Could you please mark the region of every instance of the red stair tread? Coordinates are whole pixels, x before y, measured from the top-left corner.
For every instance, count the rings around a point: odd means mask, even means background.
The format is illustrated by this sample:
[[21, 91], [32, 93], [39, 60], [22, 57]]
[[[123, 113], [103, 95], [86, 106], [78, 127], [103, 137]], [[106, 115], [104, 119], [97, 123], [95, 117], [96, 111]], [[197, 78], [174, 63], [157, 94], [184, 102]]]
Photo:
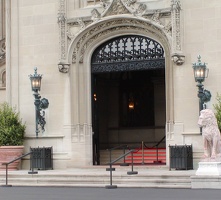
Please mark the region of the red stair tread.
[[[158, 150], [155, 148], [147, 148], [143, 149], [135, 149], [135, 152], [133, 154], [133, 163], [136, 164], [143, 164], [143, 162], [146, 163], [155, 163], [157, 162], [161, 164], [165, 164], [166, 162], [166, 148], [158, 148]], [[131, 163], [132, 161], [132, 156], [131, 154], [127, 156], [126, 157], [125, 162], [127, 163]], [[157, 155], [157, 151], [158, 153], [158, 158]]]

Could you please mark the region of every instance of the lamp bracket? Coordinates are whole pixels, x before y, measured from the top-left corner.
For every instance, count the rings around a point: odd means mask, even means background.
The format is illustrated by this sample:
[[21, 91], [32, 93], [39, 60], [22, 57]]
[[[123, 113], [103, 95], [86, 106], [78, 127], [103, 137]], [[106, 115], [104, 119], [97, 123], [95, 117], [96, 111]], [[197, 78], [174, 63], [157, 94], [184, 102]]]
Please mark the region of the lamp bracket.
[[204, 90], [203, 93], [202, 99], [203, 103], [209, 102], [211, 98], [212, 95], [211, 95], [210, 91], [206, 90]]

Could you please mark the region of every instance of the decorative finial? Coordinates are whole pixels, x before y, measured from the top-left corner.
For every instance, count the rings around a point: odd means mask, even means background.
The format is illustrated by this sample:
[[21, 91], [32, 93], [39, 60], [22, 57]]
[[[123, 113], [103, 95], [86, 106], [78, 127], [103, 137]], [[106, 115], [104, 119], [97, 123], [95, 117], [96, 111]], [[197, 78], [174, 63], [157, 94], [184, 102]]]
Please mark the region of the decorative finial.
[[201, 56], [199, 55], [197, 56], [198, 60], [198, 63], [201, 63]]
[[34, 74], [37, 75], [37, 67], [34, 67]]

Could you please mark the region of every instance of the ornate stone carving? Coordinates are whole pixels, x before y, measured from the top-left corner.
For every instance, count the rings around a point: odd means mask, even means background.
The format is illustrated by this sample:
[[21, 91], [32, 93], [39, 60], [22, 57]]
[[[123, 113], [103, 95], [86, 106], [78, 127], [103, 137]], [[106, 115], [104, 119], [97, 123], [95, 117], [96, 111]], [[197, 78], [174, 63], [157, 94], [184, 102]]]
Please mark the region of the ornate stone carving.
[[131, 6], [131, 5], [136, 3], [138, 1], [134, 0], [126, 0], [124, 1], [127, 6]]
[[[85, 51], [90, 44], [99, 37], [103, 36], [112, 32], [123, 30], [133, 30], [142, 31], [148, 33], [155, 34], [159, 38], [163, 39], [161, 38], [163, 37], [157, 34], [163, 34], [165, 35], [160, 28], [151, 26], [152, 31], [146, 28], [151, 25], [146, 22], [141, 20], [131, 19], [119, 19], [117, 20], [102, 23], [94, 27], [86, 32], [77, 42], [76, 46], [73, 52], [72, 58], [72, 62], [75, 63], [77, 59], [77, 57], [80, 58], [79, 62], [83, 62], [84, 54]], [[124, 24], [124, 26], [121, 25]], [[130, 25], [133, 24], [133, 26]], [[106, 28], [109, 27], [108, 29]]]
[[86, 26], [82, 18], [78, 18], [77, 21], [81, 28], [82, 29], [86, 27]]
[[101, 18], [101, 14], [99, 13], [97, 9], [93, 9], [91, 12], [91, 16], [92, 14], [91, 18], [93, 21], [97, 21]]
[[109, 6], [108, 0], [100, 0], [101, 3], [100, 3], [104, 10], [108, 8], [107, 7]]
[[71, 30], [71, 26], [69, 24], [67, 27], [67, 36], [69, 40], [72, 40], [75, 36], [72, 32]]
[[172, 25], [170, 20], [165, 26], [164, 28], [167, 33], [171, 33], [172, 29]]
[[67, 50], [66, 45], [66, 1], [64, 0], [60, 0], [60, 8], [58, 14], [58, 20], [57, 20], [59, 25], [60, 39], [60, 60], [62, 61], [66, 59], [66, 48]]
[[111, 15], [124, 14], [128, 14], [130, 13], [129, 11], [124, 5], [121, 1], [122, 0], [115, 0], [114, 2], [113, 0], [112, 10], [113, 11], [108, 14]]
[[160, 11], [158, 10], [156, 10], [151, 19], [153, 21], [156, 23], [159, 23], [157, 24], [162, 25], [161, 21], [160, 20]]
[[71, 64], [67, 63], [59, 62], [58, 64], [59, 72], [66, 73], [68, 73], [70, 65]]
[[5, 63], [6, 50], [5, 39], [1, 39], [3, 40], [0, 40], [0, 64]]
[[106, 10], [103, 12], [102, 17], [114, 15], [125, 14], [131, 14], [141, 16], [146, 12], [147, 6], [145, 4], [137, 3], [137, 0], [113, 0], [109, 6], [106, 6]]
[[173, 34], [172, 32], [173, 36], [173, 50], [174, 52], [179, 51], [183, 50], [182, 49], [181, 42], [181, 32], [180, 27], [181, 29], [180, 22], [180, 15], [181, 7], [180, 0], [172, 0], [171, 8], [172, 16], [172, 26]]
[[137, 9], [133, 14], [136, 16], [140, 16], [144, 15], [147, 9], [147, 6], [144, 4], [139, 4], [139, 5]]
[[180, 54], [179, 54], [176, 53], [172, 55], [172, 59], [175, 64], [178, 65], [182, 65], [185, 61], [185, 56]]
[[208, 109], [205, 109], [200, 112], [200, 116], [198, 122], [198, 124], [201, 128], [202, 126], [202, 132], [204, 148], [204, 158], [216, 159], [216, 158], [221, 156], [221, 145], [220, 141], [221, 137], [220, 136], [220, 132], [218, 128], [217, 121], [217, 120], [212, 110]]
[[[171, 9], [164, 9], [152, 11], [147, 13], [147, 8], [146, 4], [137, 3], [137, 0], [114, 0], [108, 3], [106, 0], [102, 0], [101, 2], [105, 10], [101, 13], [100, 13], [95, 9], [92, 10], [92, 16], [89, 21], [87, 18], [76, 19], [68, 22], [68, 26], [73, 26], [77, 24], [81, 26], [81, 29], [86, 29], [91, 22], [90, 20], [92, 19], [94, 22], [111, 15], [129, 14], [137, 16], [143, 16], [146, 20], [138, 20], [141, 18], [133, 19], [120, 19], [107, 22], [98, 23], [96, 27], [90, 28], [76, 42], [75, 48], [73, 52], [72, 59], [73, 64], [78, 60], [78, 62], [84, 62], [84, 53], [90, 43], [91, 44], [98, 37], [100, 37], [109, 33], [112, 31], [117, 31], [127, 29], [143, 31], [157, 35], [161, 38], [159, 35], [165, 35], [164, 39], [168, 37], [173, 37], [171, 45], [173, 54], [172, 57], [173, 60], [176, 65], [183, 65], [185, 57], [182, 53], [181, 48], [180, 21], [180, 9], [181, 9], [179, 0], [172, 0]], [[69, 30], [67, 36], [70, 40], [74, 39], [74, 35]], [[172, 20], [168, 20], [168, 16], [172, 16]], [[161, 26], [157, 26], [153, 25], [155, 23]], [[163, 19], [163, 17], [167, 17], [167, 20]], [[166, 42], [169, 43], [168, 39]], [[176, 31], [173, 30], [176, 29]]]
[[[104, 9], [103, 13], [99, 13], [98, 10], [94, 9], [92, 11], [92, 15], [90, 18], [86, 17], [82, 17], [80, 22], [78, 18], [68, 19], [67, 23], [69, 28], [70, 27], [75, 27], [79, 25], [80, 25], [80, 29], [84, 29], [90, 24], [93, 22], [100, 20], [98, 19], [103, 19], [108, 16], [115, 15], [126, 14], [130, 14], [134, 16], [144, 17], [146, 19], [151, 20], [151, 15], [152, 17], [152, 21], [161, 25], [163, 25], [161, 20], [160, 19], [164, 17], [168, 18], [171, 14], [171, 9], [161, 9], [154, 13], [154, 11], [147, 12], [147, 8], [146, 4], [136, 2], [138, 1], [136, 0], [114, 0], [112, 1], [102, 0], [101, 4]], [[172, 27], [171, 22], [164, 27], [163, 27], [165, 31], [171, 35], [171, 33]], [[69, 30], [68, 32], [68, 38], [72, 40], [73, 36]]]

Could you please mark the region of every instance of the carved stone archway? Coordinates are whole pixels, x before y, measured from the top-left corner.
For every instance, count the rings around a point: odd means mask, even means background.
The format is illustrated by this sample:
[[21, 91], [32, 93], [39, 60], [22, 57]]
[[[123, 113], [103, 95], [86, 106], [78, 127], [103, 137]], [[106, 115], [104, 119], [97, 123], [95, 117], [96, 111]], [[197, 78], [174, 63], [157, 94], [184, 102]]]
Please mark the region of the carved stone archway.
[[91, 98], [91, 58], [94, 51], [101, 44], [115, 37], [123, 35], [138, 35], [150, 38], [158, 42], [164, 48], [165, 54], [166, 97], [167, 101], [166, 106], [166, 121], [173, 121], [173, 99], [172, 66], [172, 62], [170, 58], [171, 50], [171, 43], [170, 39], [163, 29], [154, 25], [147, 20], [125, 15], [121, 16], [112, 16], [91, 24], [77, 35], [73, 40], [70, 45], [68, 53], [68, 62], [71, 63], [69, 71], [70, 75], [71, 106], [72, 141], [74, 150], [79, 149], [82, 143], [86, 144], [84, 149], [85, 151], [85, 158], [81, 161], [87, 164], [92, 163], [92, 155], [91, 151], [92, 145], [92, 121]]
[[[69, 63], [72, 63], [70, 69], [71, 76], [71, 80], [75, 81], [79, 78], [78, 73], [81, 71], [89, 75], [90, 73], [91, 57], [93, 52], [99, 45], [112, 38], [122, 35], [129, 35], [127, 34], [135, 35], [139, 35], [151, 38], [156, 41], [162, 45], [165, 51], [166, 73], [167, 87], [167, 96], [170, 101], [167, 106], [167, 120], [171, 120], [173, 117], [171, 112], [168, 110], [173, 103], [172, 91], [169, 90], [172, 86], [171, 78], [172, 76], [172, 63], [170, 58], [171, 50], [171, 40], [169, 36], [159, 27], [155, 26], [147, 20], [129, 16], [125, 15], [120, 17], [108, 17], [107, 19], [94, 23], [89, 26], [84, 30], [77, 35], [70, 45], [68, 53], [68, 59]], [[88, 91], [90, 91], [90, 77], [87, 77], [87, 81]], [[90, 118], [85, 119], [89, 124], [91, 120]], [[73, 86], [79, 83], [72, 83]], [[89, 101], [86, 105], [90, 105]], [[88, 112], [91, 108], [87, 108]], [[76, 79], [73, 77], [77, 75]], [[90, 111], [88, 114], [90, 117]], [[90, 97], [87, 98], [90, 99]]]

